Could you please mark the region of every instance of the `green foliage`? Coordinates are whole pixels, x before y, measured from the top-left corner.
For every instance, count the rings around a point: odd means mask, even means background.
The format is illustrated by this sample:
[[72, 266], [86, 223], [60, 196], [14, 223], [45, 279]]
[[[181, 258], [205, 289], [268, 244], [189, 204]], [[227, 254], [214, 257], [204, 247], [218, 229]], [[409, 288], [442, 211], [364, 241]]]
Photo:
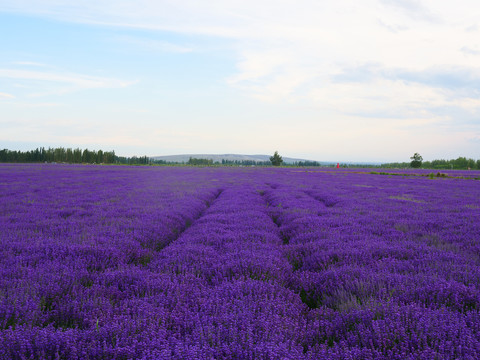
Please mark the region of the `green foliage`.
[[192, 158], [190, 157], [188, 162], [186, 163], [189, 165], [198, 165], [209, 166], [213, 165], [213, 160], [211, 159], [206, 159]]
[[421, 155], [419, 153], [415, 153], [410, 159], [412, 160], [410, 164], [411, 167], [414, 168], [420, 168], [422, 164], [423, 159]]
[[283, 163], [283, 159], [282, 158], [278, 153], [278, 151], [275, 151], [274, 155], [270, 157], [270, 160], [273, 166], [279, 166]]
[[307, 161], [303, 161], [295, 162], [293, 164], [294, 166], [305, 167], [318, 167], [322, 165], [319, 162], [315, 161], [311, 161], [305, 160]]
[[13, 151], [6, 149], [0, 150], [0, 162], [7, 163], [34, 163], [38, 162], [59, 163], [94, 164], [117, 164], [144, 165], [154, 163], [162, 163], [162, 161], [153, 161], [147, 156], [120, 157], [115, 155], [115, 151], [90, 150], [86, 149], [83, 150], [78, 148], [74, 149], [68, 148], [50, 148], [46, 149], [42, 147], [31, 151], [21, 152], [23, 151]]
[[0, 150], [0, 162], [26, 163], [45, 162], [77, 163], [114, 163], [116, 160], [115, 151], [106, 152], [99, 150], [98, 152], [94, 150], [92, 151], [87, 149], [83, 150], [78, 148], [74, 149], [61, 147], [57, 148], [50, 148], [46, 149], [42, 147], [31, 151], [13, 151], [6, 149]]
[[271, 161], [265, 161], [245, 160], [231, 160], [223, 159], [222, 158], [221, 165], [236, 166], [267, 166], [271, 165]]
[[[427, 169], [447, 169], [462, 170], [475, 169], [480, 170], [480, 160], [475, 160], [470, 158], [460, 157], [459, 158], [447, 160], [443, 159], [438, 159], [430, 161], [422, 161], [421, 167]], [[404, 163], [388, 163], [380, 165], [383, 168], [406, 168], [412, 165], [410, 163], [402, 162]]]
[[146, 156], [136, 157], [138, 156], [135, 156], [131, 157], [117, 157], [115, 158], [115, 162], [119, 164], [138, 165], [146, 165], [152, 163], [152, 161]]

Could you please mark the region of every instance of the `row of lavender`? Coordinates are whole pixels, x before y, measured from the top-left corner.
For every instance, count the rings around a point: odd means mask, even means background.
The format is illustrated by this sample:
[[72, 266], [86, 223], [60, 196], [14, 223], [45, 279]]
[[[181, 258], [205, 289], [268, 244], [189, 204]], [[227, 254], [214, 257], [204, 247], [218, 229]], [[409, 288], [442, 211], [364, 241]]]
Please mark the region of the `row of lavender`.
[[187, 359], [374, 358], [476, 358], [480, 354], [478, 244], [480, 234], [478, 208], [480, 190], [476, 181], [464, 180], [387, 177], [337, 171], [324, 173], [286, 169], [224, 169], [37, 166], [2, 166], [0, 220], [1, 234], [0, 325], [0, 358], [98, 358], [134, 359], [183, 358]]
[[310, 308], [306, 342], [319, 357], [335, 359], [356, 358], [414, 359], [451, 358], [478, 358], [480, 353], [480, 214], [479, 210], [480, 184], [470, 180], [431, 180], [423, 178], [380, 177], [351, 174], [347, 176], [331, 173], [330, 179], [310, 177], [285, 183], [273, 182], [266, 196], [271, 205], [271, 213], [279, 225], [285, 245], [285, 253], [295, 270], [290, 286]]
[[[135, 301], [139, 296], [132, 287], [132, 280], [142, 281], [141, 271], [161, 249], [177, 238], [180, 233], [201, 214], [218, 195], [219, 189], [208, 174], [199, 174], [191, 169], [185, 169], [180, 173], [150, 171], [146, 168], [37, 165], [1, 165], [0, 216], [1, 239], [0, 256], [0, 358], [87, 358], [115, 357], [126, 348], [131, 358], [142, 352], [131, 353], [128, 345], [109, 343], [107, 334], [100, 334], [100, 325], [108, 325], [103, 330], [112, 335], [111, 340], [115, 338], [118, 326], [124, 326], [125, 309], [116, 305], [122, 300]], [[125, 331], [136, 331], [127, 324]], [[192, 187], [192, 177], [197, 183]], [[136, 342], [133, 335], [129, 341]]]

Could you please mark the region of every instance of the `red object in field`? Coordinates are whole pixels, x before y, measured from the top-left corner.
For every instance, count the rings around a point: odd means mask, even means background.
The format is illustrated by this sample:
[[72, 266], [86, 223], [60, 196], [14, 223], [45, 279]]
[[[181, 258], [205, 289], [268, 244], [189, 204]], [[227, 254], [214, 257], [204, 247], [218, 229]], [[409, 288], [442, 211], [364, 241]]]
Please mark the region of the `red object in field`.
[[339, 168], [340, 167], [338, 162], [337, 164], [337, 168]]

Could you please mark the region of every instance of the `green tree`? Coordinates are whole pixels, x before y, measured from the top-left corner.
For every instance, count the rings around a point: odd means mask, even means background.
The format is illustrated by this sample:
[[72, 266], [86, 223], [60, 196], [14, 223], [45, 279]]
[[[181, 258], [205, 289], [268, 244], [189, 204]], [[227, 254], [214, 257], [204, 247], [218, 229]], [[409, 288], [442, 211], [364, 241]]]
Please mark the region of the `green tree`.
[[453, 168], [456, 169], [466, 169], [468, 166], [468, 159], [467, 161], [466, 157], [458, 157], [457, 159], [453, 160]]
[[279, 166], [283, 163], [283, 159], [282, 158], [278, 153], [278, 151], [275, 151], [274, 155], [270, 157], [270, 160], [273, 166]]
[[410, 159], [412, 160], [410, 164], [412, 168], [420, 168], [422, 164], [423, 159], [421, 155], [419, 153], [415, 153]]
[[467, 160], [467, 168], [470, 169], [474, 169], [476, 165], [475, 160], [470, 158], [468, 159]]

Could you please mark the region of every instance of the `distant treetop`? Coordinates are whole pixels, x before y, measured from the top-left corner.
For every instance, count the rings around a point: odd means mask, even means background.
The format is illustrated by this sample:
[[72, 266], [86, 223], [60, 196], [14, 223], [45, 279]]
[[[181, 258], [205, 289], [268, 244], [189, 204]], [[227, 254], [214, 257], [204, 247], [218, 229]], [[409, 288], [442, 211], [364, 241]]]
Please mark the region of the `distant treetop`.
[[272, 165], [276, 166], [280, 166], [283, 162], [283, 161], [282, 157], [278, 154], [278, 151], [275, 151], [274, 155], [270, 157], [270, 162], [271, 160]]
[[423, 158], [422, 157], [419, 153], [415, 153], [410, 159], [412, 160], [410, 165], [411, 165], [412, 168], [420, 168], [422, 165]]

